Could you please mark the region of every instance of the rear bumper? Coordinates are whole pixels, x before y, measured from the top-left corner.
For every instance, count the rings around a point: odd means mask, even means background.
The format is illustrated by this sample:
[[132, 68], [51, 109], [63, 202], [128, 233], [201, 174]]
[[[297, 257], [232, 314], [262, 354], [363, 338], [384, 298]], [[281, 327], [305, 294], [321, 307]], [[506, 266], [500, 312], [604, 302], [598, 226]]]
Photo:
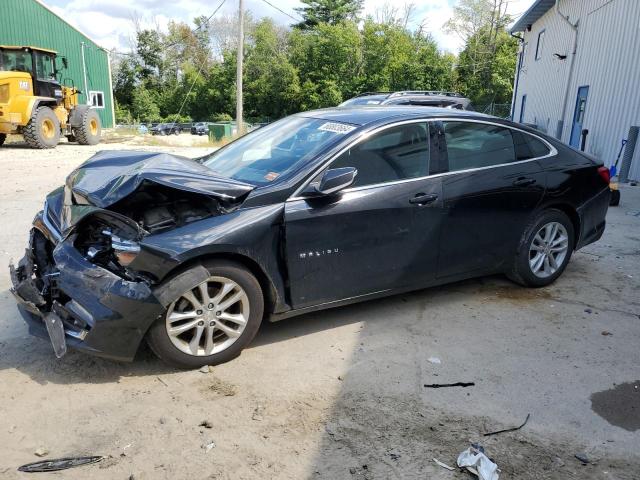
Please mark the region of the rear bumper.
[[606, 224], [605, 218], [609, 207], [611, 195], [611, 191], [608, 186], [599, 193], [577, 209], [581, 227], [576, 248], [579, 249], [600, 239], [604, 232]]
[[[46, 268], [47, 274], [43, 275], [45, 267], [36, 263], [43, 261], [34, 251], [34, 237], [44, 232], [33, 229], [29, 247], [25, 256], [16, 267], [10, 265], [13, 287], [11, 291], [17, 301], [19, 310], [33, 335], [48, 338], [48, 334], [44, 319], [45, 315], [53, 315], [64, 324], [66, 346], [92, 354], [116, 360], [129, 361], [133, 360], [139, 345], [151, 324], [165, 310], [146, 283], [124, 280], [113, 273], [86, 260], [72, 244], [72, 237], [57, 244], [53, 250], [51, 263]], [[36, 217], [38, 228], [43, 227]]]

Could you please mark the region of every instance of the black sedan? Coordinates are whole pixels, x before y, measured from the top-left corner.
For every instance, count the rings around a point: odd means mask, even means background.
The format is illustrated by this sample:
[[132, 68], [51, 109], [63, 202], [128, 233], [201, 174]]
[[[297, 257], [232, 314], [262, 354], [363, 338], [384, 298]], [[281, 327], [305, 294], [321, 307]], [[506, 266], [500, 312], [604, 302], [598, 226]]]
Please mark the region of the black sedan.
[[181, 133], [181, 129], [180, 125], [173, 123], [161, 123], [151, 127], [150, 131], [152, 135], [168, 135], [173, 134], [178, 135]]
[[608, 170], [597, 161], [541, 133], [507, 121], [468, 112], [431, 108], [393, 107], [316, 110], [293, 115], [255, 131], [197, 161], [158, 152], [100, 152], [70, 174], [64, 186], [52, 192], [34, 222], [27, 255], [11, 271], [14, 294], [32, 333], [50, 338], [57, 356], [64, 355], [68, 346], [113, 359], [132, 360], [144, 338], [159, 357], [175, 366], [192, 367], [229, 361], [251, 342], [264, 318], [273, 321], [313, 311], [488, 274], [503, 273], [517, 283], [531, 287], [547, 286], [561, 275], [574, 251], [602, 237], [609, 200]]

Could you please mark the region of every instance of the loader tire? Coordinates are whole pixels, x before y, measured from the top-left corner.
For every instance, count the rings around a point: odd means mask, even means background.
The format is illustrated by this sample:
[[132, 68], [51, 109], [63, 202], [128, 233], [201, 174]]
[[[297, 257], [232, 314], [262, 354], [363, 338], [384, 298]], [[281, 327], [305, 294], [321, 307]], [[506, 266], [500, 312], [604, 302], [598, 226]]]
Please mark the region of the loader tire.
[[75, 130], [76, 138], [79, 144], [84, 145], [95, 145], [99, 143], [101, 135], [101, 124], [100, 119], [96, 111], [92, 109], [87, 109], [82, 115], [82, 121], [80, 126]]
[[58, 144], [60, 137], [60, 124], [58, 119], [51, 108], [43, 106], [36, 109], [32, 114], [31, 118], [26, 126], [23, 130], [23, 136], [27, 144], [32, 148], [41, 149], [54, 148]]
[[0, 133], [0, 148], [4, 143], [6, 138], [6, 134], [2, 133]]

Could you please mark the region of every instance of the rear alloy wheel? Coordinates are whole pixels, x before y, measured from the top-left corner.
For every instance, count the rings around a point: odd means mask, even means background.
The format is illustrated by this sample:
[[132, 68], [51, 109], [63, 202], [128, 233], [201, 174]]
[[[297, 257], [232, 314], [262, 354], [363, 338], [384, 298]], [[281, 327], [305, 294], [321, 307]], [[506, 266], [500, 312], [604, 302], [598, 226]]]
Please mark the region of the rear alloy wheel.
[[543, 212], [531, 223], [525, 232], [515, 259], [513, 270], [508, 274], [511, 279], [525, 286], [538, 287], [549, 285], [561, 275], [569, 261], [573, 250], [574, 240], [574, 231], [572, 223], [565, 213], [554, 208]]
[[32, 114], [31, 118], [26, 126], [23, 130], [23, 136], [27, 144], [32, 148], [43, 149], [56, 147], [60, 138], [60, 122], [51, 108], [44, 106], [36, 109]]
[[170, 364], [182, 368], [195, 368], [205, 365], [213, 365], [226, 362], [238, 356], [254, 337], [262, 320], [263, 310], [263, 298], [259, 283], [252, 274], [243, 267], [235, 263], [219, 261], [206, 266], [212, 276], [194, 288], [182, 293], [169, 305], [165, 314], [157, 320], [150, 330], [148, 338], [151, 348], [161, 359]]
[[559, 268], [559, 266], [563, 264], [569, 248], [569, 243], [568, 234], [564, 226], [558, 222], [550, 222], [541, 227], [534, 237], [531, 243], [529, 253], [529, 262], [532, 273], [540, 278], [546, 278], [552, 276]]

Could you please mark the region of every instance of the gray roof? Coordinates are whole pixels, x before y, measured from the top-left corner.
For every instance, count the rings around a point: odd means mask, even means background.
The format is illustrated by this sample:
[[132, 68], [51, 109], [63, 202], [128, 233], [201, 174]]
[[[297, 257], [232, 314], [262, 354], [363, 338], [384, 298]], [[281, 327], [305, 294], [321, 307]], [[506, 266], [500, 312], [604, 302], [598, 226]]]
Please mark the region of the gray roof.
[[516, 22], [510, 29], [511, 32], [517, 32], [524, 31], [528, 25], [531, 25], [539, 19], [551, 8], [555, 6], [555, 0], [536, 0], [533, 4]]

